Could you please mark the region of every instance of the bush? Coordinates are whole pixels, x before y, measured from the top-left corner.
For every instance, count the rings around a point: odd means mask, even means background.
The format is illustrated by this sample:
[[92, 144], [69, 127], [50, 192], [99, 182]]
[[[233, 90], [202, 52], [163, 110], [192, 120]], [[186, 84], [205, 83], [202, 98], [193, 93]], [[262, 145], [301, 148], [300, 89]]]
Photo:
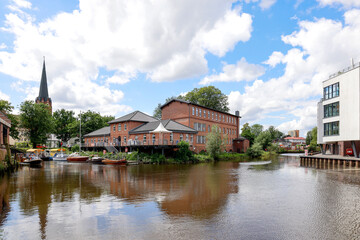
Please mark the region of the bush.
[[74, 144], [76, 145], [72, 146], [71, 151], [74, 152], [79, 152], [80, 150], [80, 148], [78, 144]]
[[205, 154], [196, 154], [192, 157], [194, 157], [195, 162], [211, 162], [209, 161], [213, 160], [209, 155]]
[[256, 142], [257, 143], [254, 143], [251, 147], [247, 149], [246, 153], [249, 157], [254, 158], [262, 157], [261, 156], [263, 151], [262, 149], [262, 145], [260, 143]]
[[234, 153], [230, 153], [224, 152], [219, 155], [219, 160], [224, 161], [233, 161], [237, 162], [244, 161], [248, 160], [248, 156], [247, 158], [246, 154]]
[[189, 143], [188, 143], [184, 141], [180, 141], [178, 144], [179, 149], [176, 153], [175, 156], [175, 160], [178, 162], [185, 163], [190, 161], [193, 162], [194, 160], [192, 152], [189, 149]]
[[151, 162], [154, 163], [160, 164], [161, 163], [165, 163], [166, 159], [164, 155], [157, 153], [150, 155]]

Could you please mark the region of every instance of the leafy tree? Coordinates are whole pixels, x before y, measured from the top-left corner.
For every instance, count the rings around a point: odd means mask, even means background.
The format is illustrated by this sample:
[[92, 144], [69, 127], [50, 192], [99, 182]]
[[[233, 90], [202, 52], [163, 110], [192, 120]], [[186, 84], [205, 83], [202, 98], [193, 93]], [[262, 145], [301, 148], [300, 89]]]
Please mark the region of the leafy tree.
[[75, 116], [73, 111], [70, 111], [63, 109], [54, 112], [53, 115], [55, 128], [54, 131], [55, 135], [64, 142], [66, 142], [70, 139], [72, 134], [71, 129], [71, 124], [75, 122], [76, 120]]
[[312, 138], [312, 131], [308, 131], [306, 135], [306, 145], [310, 145]]
[[254, 143], [251, 147], [247, 149], [246, 153], [249, 157], [253, 158], [257, 158], [261, 156], [263, 152], [263, 150], [261, 144], [262, 143], [257, 142], [255, 143]]
[[262, 132], [256, 137], [255, 142], [256, 143], [260, 144], [261, 148], [264, 150], [269, 146], [270, 146], [273, 140], [271, 134], [269, 130], [267, 130]]
[[277, 129], [273, 126], [270, 126], [268, 129], [269, 132], [272, 140], [274, 140], [282, 138], [284, 135], [284, 133], [283, 133]]
[[100, 113], [94, 112], [89, 110], [89, 111], [82, 113], [78, 115], [77, 120], [69, 124], [70, 131], [73, 138], [74, 137], [79, 136], [80, 126], [80, 115], [81, 117], [81, 135], [82, 137], [86, 134], [107, 126], [108, 126], [108, 122], [114, 119], [114, 117], [112, 116], [101, 116]]
[[260, 135], [260, 134], [263, 130], [263, 126], [259, 124], [255, 124], [251, 126], [251, 131], [254, 136], [254, 138], [255, 138]]
[[213, 86], [206, 86], [208, 87], [196, 88], [186, 94], [184, 98], [186, 100], [191, 102], [197, 104], [216, 110], [220, 111], [227, 112], [229, 111], [228, 104], [228, 99], [227, 95], [223, 94], [219, 89]]
[[17, 115], [12, 114], [12, 112], [14, 108], [8, 101], [4, 100], [0, 100], [0, 111], [6, 114], [9, 119], [10, 119], [11, 123], [10, 133], [9, 134], [12, 138], [17, 139], [19, 138], [19, 133], [18, 129], [19, 125], [19, 119]]
[[217, 125], [213, 125], [210, 133], [207, 134], [206, 139], [207, 137], [206, 145], [206, 149], [207, 151], [213, 159], [218, 159], [218, 156], [225, 147], [225, 143], [222, 139], [221, 134], [218, 130], [218, 126]]
[[315, 127], [311, 130], [311, 134], [312, 136], [310, 144], [315, 145], [317, 145], [317, 127]]
[[51, 113], [49, 109], [48, 105], [40, 103], [41, 104], [37, 104], [32, 101], [26, 101], [21, 104], [20, 109], [20, 115], [21, 127], [27, 129], [26, 135], [27, 135], [35, 148], [37, 144], [41, 144], [45, 143], [48, 136], [53, 130], [53, 121]]

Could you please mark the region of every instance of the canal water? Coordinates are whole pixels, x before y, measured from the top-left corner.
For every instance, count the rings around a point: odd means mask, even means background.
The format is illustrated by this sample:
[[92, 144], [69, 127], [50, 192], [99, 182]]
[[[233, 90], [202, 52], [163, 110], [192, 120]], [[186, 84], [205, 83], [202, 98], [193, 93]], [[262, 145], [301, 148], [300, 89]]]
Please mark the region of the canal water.
[[281, 156], [275, 161], [255, 164], [224, 162], [193, 165], [159, 165], [115, 166], [92, 165], [85, 163], [46, 162], [42, 168], [22, 167], [16, 174], [0, 179], [0, 239], [222, 239], [360, 239], [360, 169], [346, 169], [342, 168], [318, 169], [299, 167], [299, 157]]

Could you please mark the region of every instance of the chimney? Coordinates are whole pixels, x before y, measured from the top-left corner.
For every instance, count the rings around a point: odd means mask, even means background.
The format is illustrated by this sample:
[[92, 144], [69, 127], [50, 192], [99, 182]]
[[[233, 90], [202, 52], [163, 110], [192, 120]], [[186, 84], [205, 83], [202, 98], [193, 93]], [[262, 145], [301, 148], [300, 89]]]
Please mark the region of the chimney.
[[240, 114], [238, 110], [236, 112], [235, 110], [235, 115], [238, 116], [240, 116]]

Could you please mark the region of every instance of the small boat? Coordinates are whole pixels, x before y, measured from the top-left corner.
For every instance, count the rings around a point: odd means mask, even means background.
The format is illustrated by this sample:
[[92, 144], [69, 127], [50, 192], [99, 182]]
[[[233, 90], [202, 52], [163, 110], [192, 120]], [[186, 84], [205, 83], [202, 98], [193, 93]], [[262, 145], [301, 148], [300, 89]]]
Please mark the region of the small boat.
[[65, 154], [61, 152], [62, 153], [57, 153], [52, 157], [53, 161], [67, 161], [67, 157], [70, 155], [66, 154]]
[[93, 156], [90, 160], [90, 157], [87, 161], [87, 162], [95, 164], [102, 164], [102, 160], [104, 160], [104, 158], [96, 156], [94, 158]]
[[46, 149], [48, 150], [46, 150], [42, 153], [40, 154], [40, 158], [44, 161], [49, 161], [53, 160], [50, 154], [50, 150]]
[[40, 164], [44, 161], [42, 159], [38, 158], [25, 158], [27, 159], [23, 160], [23, 162], [20, 162], [20, 164], [25, 165], [33, 166], [37, 166], [42, 165]]
[[101, 161], [103, 162], [103, 163], [107, 165], [124, 165], [128, 162], [127, 161], [126, 159], [117, 160], [105, 159]]
[[74, 153], [70, 154], [67, 158], [67, 161], [70, 162], [84, 162], [88, 160], [90, 158], [87, 156], [82, 156], [78, 153]]

